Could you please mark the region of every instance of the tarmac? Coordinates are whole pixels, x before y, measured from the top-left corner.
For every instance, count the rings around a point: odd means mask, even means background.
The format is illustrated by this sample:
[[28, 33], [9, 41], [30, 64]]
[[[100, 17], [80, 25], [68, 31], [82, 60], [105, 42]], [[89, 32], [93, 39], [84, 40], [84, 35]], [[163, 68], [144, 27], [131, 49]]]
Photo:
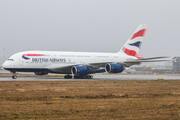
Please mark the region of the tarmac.
[[180, 76], [178, 75], [93, 75], [94, 78], [92, 79], [65, 79], [62, 77], [20, 77], [16, 79], [12, 79], [11, 77], [0, 77], [0, 81], [77, 81], [81, 80], [79, 81], [90, 80], [162, 80], [160, 81], [165, 80], [180, 80]]
[[[86, 80], [180, 80], [180, 75], [178, 74], [174, 74], [158, 75], [149, 74], [145, 75], [146, 74], [142, 75], [138, 75], [124, 74], [126, 75], [122, 74], [93, 74], [93, 79], [65, 79], [61, 76], [62, 77], [20, 77], [16, 79], [12, 79], [11, 77], [0, 77], [0, 81], [76, 81], [83, 80], [81, 81]], [[9, 73], [9, 71], [0, 70], [0, 73]], [[32, 73], [18, 73], [21, 74], [34, 74]]]

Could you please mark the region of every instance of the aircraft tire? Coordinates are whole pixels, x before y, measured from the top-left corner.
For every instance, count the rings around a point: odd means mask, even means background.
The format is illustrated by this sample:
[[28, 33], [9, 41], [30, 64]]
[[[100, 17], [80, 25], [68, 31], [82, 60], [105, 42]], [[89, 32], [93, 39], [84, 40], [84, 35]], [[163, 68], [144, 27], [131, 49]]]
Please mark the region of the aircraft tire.
[[70, 75], [65, 75], [64, 78], [67, 79], [72, 79], [72, 76]]
[[74, 79], [78, 79], [78, 75], [77, 77], [75, 74]]
[[91, 79], [91, 77], [92, 76], [88, 75], [87, 74], [86, 79]]
[[90, 75], [90, 79], [93, 79], [93, 77], [94, 76]]
[[75, 74], [74, 79], [93, 79], [93, 76], [92, 75], [80, 76], [76, 76]]
[[13, 75], [12, 78], [15, 79], [18, 77], [15, 75]]

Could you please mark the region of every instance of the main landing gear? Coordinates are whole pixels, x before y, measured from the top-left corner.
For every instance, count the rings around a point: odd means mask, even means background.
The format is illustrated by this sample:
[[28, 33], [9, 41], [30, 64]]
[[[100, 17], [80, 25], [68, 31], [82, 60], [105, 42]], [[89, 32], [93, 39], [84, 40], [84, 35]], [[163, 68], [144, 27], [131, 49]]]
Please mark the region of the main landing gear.
[[[74, 75], [74, 79], [93, 79], [93, 76], [91, 75], [80, 76]], [[63, 77], [66, 79], [72, 79], [72, 75], [68, 75], [70, 74], [66, 75]]]
[[75, 79], [93, 79], [93, 76], [92, 75], [80, 76], [75, 75], [74, 78]]
[[67, 79], [72, 79], [72, 76], [68, 74], [69, 75], [65, 75], [64, 78]]

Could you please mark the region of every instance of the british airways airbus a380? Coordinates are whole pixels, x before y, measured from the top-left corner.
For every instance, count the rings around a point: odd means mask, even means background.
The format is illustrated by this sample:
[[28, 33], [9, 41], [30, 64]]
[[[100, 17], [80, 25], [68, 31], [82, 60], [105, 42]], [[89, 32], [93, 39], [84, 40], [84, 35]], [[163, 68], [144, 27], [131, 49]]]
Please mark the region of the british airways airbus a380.
[[72, 74], [73, 75], [75, 79], [80, 78], [84, 78], [91, 79], [94, 77], [93, 76], [89, 74], [106, 72], [111, 73], [120, 73], [125, 69], [123, 68], [128, 67], [132, 65], [139, 64], [142, 62], [152, 62], [157, 61], [159, 60], [154, 60], [152, 59], [164, 58], [162, 57], [146, 58], [138, 57], [138, 55], [147, 27], [147, 25], [143, 24], [142, 24], [138, 26], [138, 27], [119, 52], [115, 53], [107, 53], [85, 52], [72, 52], [50, 51], [30, 51], [20, 52], [13, 55], [7, 60], [3, 63], [3, 67], [4, 69], [9, 71], [13, 74], [12, 78], [17, 79], [16, 72], [33, 72], [37, 75], [45, 75], [49, 73], [67, 74], [63, 77], [66, 78], [72, 78]]

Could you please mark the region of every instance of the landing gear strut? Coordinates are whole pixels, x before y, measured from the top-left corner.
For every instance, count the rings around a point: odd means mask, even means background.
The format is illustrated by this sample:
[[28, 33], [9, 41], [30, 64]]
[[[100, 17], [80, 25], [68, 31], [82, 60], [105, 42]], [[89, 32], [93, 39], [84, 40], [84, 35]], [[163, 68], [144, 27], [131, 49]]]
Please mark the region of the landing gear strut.
[[92, 75], [80, 76], [75, 75], [74, 78], [75, 79], [93, 79], [93, 76]]
[[67, 79], [72, 79], [72, 76], [68, 74], [69, 75], [65, 75], [64, 78]]
[[17, 72], [12, 72], [13, 74], [12, 79], [16, 79], [17, 78], [16, 73]]

